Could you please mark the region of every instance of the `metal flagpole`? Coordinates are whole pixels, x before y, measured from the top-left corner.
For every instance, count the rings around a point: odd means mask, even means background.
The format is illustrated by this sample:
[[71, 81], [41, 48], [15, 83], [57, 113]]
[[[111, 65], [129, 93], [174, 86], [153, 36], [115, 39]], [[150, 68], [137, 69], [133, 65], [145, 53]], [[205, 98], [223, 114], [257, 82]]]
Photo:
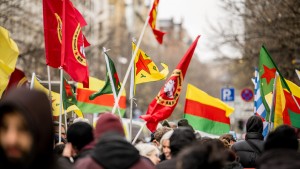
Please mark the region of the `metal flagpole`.
[[[52, 101], [52, 95], [51, 90], [52, 92], [51, 87], [51, 80], [50, 71], [50, 67], [51, 66], [47, 65], [47, 69], [48, 79], [48, 84], [49, 96], [50, 104]], [[53, 112], [51, 111], [52, 112], [52, 116], [53, 116]]]
[[60, 69], [60, 107], [59, 122], [59, 142], [61, 142], [61, 135], [62, 119], [62, 108], [63, 110], [62, 103], [62, 99], [64, 98], [62, 98], [63, 82], [63, 69], [62, 67], [58, 68]]
[[[106, 52], [108, 51], [107, 49], [103, 47], [103, 52], [105, 56], [106, 66], [107, 64], [108, 71], [110, 82], [111, 85], [114, 98], [114, 99], [116, 102], [117, 95], [116, 88], [113, 80], [111, 71], [109, 62]], [[120, 111], [119, 105], [117, 101], [116, 103], [115, 101], [115, 105], [117, 104], [118, 111], [120, 119], [122, 118]], [[114, 113], [113, 110], [112, 113]]]
[[33, 71], [32, 76], [30, 87], [31, 91], [33, 89], [34, 85], [35, 73]]
[[[148, 15], [146, 20], [145, 21], [143, 28], [138, 41], [137, 45], [133, 54], [131, 58], [131, 60], [128, 68], [125, 75], [124, 79], [122, 83], [121, 88], [118, 95], [117, 99], [112, 110], [112, 112], [115, 112], [117, 104], [119, 101], [122, 93], [124, 89], [130, 72], [133, 66], [134, 60], [138, 50], [144, 34], [145, 32], [146, 27], [150, 18], [150, 16]], [[150, 4], [150, 8], [149, 12], [152, 8], [153, 4], [153, 2], [151, 6]]]
[[146, 122], [144, 122], [139, 131], [132, 142], [133, 146], [134, 145], [137, 139], [141, 133], [146, 124]]
[[51, 88], [51, 81], [50, 70], [50, 66], [47, 65], [47, 69], [48, 79], [48, 83], [49, 97], [50, 101], [52, 99], [51, 92], [52, 91]]
[[132, 66], [131, 73], [130, 89], [130, 97], [129, 95], [130, 103], [130, 122], [129, 135], [129, 139], [131, 142], [132, 138], [132, 127], [133, 111], [133, 101], [134, 85], [134, 66]]

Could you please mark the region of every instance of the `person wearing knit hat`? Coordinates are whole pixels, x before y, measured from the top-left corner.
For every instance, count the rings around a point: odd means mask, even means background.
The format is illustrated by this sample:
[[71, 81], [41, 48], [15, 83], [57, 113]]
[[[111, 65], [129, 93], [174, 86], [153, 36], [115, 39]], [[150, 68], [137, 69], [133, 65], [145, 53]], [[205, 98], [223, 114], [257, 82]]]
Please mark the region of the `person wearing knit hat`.
[[140, 157], [139, 152], [133, 145], [126, 140], [123, 127], [119, 118], [111, 113], [105, 113], [100, 115], [99, 119], [97, 121], [95, 130], [94, 135], [94, 142], [89, 145], [94, 145], [91, 151], [90, 156], [80, 159], [75, 163], [75, 168], [80, 169], [91, 169], [89, 168], [98, 169], [150, 169], [154, 168], [150, 161], [146, 159]]
[[247, 120], [246, 127], [246, 132], [245, 140], [234, 143], [231, 148], [237, 155], [240, 158], [240, 162], [244, 168], [255, 168], [256, 166], [256, 162], [261, 155], [263, 151], [263, 144], [264, 146], [262, 131], [263, 133], [263, 124], [262, 119], [258, 116], [253, 115]]

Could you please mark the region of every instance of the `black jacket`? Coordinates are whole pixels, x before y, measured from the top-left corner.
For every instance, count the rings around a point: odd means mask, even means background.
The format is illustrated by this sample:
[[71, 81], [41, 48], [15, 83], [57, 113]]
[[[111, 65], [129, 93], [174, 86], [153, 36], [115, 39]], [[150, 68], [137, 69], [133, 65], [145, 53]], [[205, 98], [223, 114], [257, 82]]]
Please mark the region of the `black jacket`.
[[171, 158], [173, 159], [163, 161], [156, 165], [156, 169], [176, 169], [176, 158]]
[[[236, 153], [239, 158], [239, 162], [241, 163], [243, 167], [248, 168], [252, 168], [256, 167], [256, 162], [257, 160], [261, 155], [263, 151], [263, 146], [264, 142], [263, 141], [263, 137], [261, 133], [256, 133], [252, 132], [254, 133], [247, 133], [246, 136], [246, 140], [240, 141], [232, 145], [231, 149]], [[252, 142], [253, 148], [251, 145]]]

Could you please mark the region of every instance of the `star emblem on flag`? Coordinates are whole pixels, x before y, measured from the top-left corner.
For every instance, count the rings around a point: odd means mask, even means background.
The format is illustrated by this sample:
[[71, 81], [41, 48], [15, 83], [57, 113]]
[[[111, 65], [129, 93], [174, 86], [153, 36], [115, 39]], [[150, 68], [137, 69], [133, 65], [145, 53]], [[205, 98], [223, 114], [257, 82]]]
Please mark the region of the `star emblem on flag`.
[[263, 64], [264, 69], [264, 73], [261, 77], [261, 78], [265, 78], [267, 82], [267, 84], [269, 84], [271, 80], [275, 77], [276, 69], [277, 68], [271, 68], [271, 69], [264, 65]]
[[150, 73], [150, 71], [148, 67], [148, 64], [152, 62], [150, 59], [144, 59], [144, 58], [141, 54], [140, 52], [138, 62], [136, 64], [136, 69], [137, 67], [136, 74], [136, 75], [142, 70], [146, 71], [149, 75]]

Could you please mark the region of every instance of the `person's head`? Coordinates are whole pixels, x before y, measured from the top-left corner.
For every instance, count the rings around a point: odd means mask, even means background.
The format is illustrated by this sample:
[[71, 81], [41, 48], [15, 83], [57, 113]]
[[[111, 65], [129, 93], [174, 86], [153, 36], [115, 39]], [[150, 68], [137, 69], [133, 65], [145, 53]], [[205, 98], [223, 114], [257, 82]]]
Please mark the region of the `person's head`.
[[173, 133], [173, 130], [169, 130], [171, 131], [166, 132], [162, 137], [160, 141], [160, 149], [163, 154], [164, 155], [166, 159], [171, 159], [171, 155], [170, 142], [170, 138]]
[[190, 128], [194, 133], [194, 129], [193, 128], [189, 123], [187, 119], [182, 119], [178, 121], [178, 127], [183, 127]]
[[169, 131], [172, 130], [171, 128], [167, 127], [162, 127], [158, 129], [157, 129], [153, 135], [154, 139], [152, 141], [158, 148], [160, 145], [160, 141], [164, 134]]
[[104, 133], [111, 132], [116, 132], [123, 136], [125, 136], [124, 130], [120, 120], [117, 116], [111, 113], [102, 113], [104, 114], [100, 114], [98, 119], [96, 125], [94, 133], [94, 139], [99, 139]]
[[75, 122], [77, 123], [73, 123], [68, 129], [67, 134], [67, 138], [68, 142], [72, 143], [73, 148], [75, 148], [75, 151], [79, 151], [86, 145], [93, 141], [93, 129], [90, 124], [89, 124], [85, 122]]
[[191, 144], [196, 141], [196, 138], [194, 132], [189, 128], [184, 127], [180, 127], [180, 128], [175, 129], [173, 133], [170, 138], [170, 145], [171, 153], [172, 157], [175, 157], [180, 151], [181, 150], [185, 147], [190, 145]]
[[140, 155], [148, 158], [153, 162], [153, 164], [157, 165], [160, 161], [159, 155], [159, 151], [156, 146], [152, 145], [153, 144], [140, 143], [135, 146], [139, 151]]
[[260, 133], [264, 132], [263, 131], [263, 124], [262, 119], [258, 116], [254, 115], [250, 117], [247, 121], [246, 125], [246, 129], [247, 133], [255, 132]]
[[174, 122], [169, 122], [170, 128], [175, 129], [178, 127], [176, 123]]
[[176, 162], [176, 169], [193, 169], [206, 168], [221, 169], [223, 166], [224, 162], [224, 158], [221, 154], [217, 149], [214, 144], [205, 144], [201, 145], [197, 144], [193, 144], [185, 148], [178, 154]]
[[296, 133], [294, 128], [291, 127], [286, 125], [282, 125], [278, 127], [274, 130], [275, 131], [270, 132], [265, 142], [264, 149], [266, 151], [274, 149], [286, 149], [297, 150], [298, 148], [298, 142]]
[[[61, 136], [62, 140], [66, 140], [66, 134], [65, 125], [63, 124], [61, 124]], [[60, 123], [56, 121], [53, 122], [54, 128], [54, 133], [58, 135], [59, 137], [59, 125]]]
[[230, 146], [233, 145], [236, 141], [233, 136], [232, 134], [224, 134], [219, 137], [219, 138], [222, 142], [222, 140], [226, 140], [229, 144]]
[[38, 166], [38, 164], [50, 164], [53, 160], [52, 156], [53, 140], [53, 127], [50, 103], [47, 95], [39, 91], [31, 90], [23, 88], [12, 90], [0, 101], [0, 167], [6, 168], [4, 165], [26, 167]]

